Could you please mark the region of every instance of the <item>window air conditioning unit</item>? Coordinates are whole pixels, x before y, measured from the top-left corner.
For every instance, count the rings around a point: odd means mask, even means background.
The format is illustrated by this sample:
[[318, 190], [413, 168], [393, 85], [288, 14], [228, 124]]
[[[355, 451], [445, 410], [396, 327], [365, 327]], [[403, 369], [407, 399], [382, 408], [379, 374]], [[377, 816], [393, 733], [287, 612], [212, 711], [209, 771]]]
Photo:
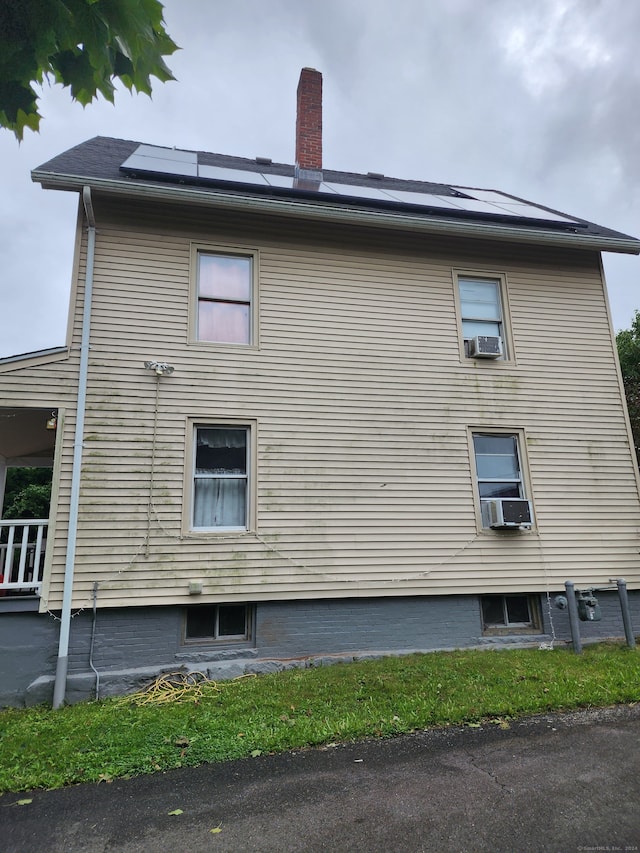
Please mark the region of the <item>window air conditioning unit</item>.
[[530, 528], [532, 523], [532, 518], [531, 503], [525, 499], [521, 499], [501, 498], [488, 500], [487, 504], [490, 526], [493, 529], [516, 528]]
[[488, 336], [481, 335], [473, 337], [469, 341], [469, 356], [473, 358], [500, 358], [503, 354], [503, 346], [501, 337], [497, 336]]

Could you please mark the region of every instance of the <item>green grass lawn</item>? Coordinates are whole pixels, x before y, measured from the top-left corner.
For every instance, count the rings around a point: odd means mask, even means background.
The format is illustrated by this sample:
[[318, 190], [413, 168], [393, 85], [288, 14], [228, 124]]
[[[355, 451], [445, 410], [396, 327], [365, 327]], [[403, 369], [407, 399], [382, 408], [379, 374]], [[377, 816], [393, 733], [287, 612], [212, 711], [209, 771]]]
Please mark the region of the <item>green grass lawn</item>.
[[138, 704], [128, 697], [79, 704], [54, 711], [46, 707], [0, 711], [0, 791], [19, 791], [110, 779], [321, 744], [370, 737], [388, 737], [429, 727], [491, 720], [506, 727], [508, 719], [527, 714], [640, 701], [640, 651], [609, 643], [587, 646], [580, 657], [567, 649], [443, 652], [287, 671], [271, 675], [201, 685], [185, 693], [179, 701], [161, 702], [149, 694], [147, 704]]

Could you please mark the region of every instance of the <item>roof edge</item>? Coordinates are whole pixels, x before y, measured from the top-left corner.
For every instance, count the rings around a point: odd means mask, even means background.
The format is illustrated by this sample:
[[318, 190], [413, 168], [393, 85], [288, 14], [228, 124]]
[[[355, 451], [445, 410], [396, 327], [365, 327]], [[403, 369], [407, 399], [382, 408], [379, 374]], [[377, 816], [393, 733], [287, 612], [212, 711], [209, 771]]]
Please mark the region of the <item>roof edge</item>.
[[379, 227], [403, 229], [411, 231], [489, 239], [505, 242], [523, 242], [531, 244], [559, 246], [640, 255], [640, 240], [634, 238], [610, 237], [551, 231], [514, 225], [506, 226], [491, 222], [447, 219], [435, 216], [426, 217], [408, 213], [326, 202], [320, 203], [306, 199], [291, 199], [259, 196], [210, 188], [205, 191], [198, 188], [184, 185], [163, 186], [132, 180], [125, 182], [103, 178], [89, 178], [79, 175], [43, 172], [36, 169], [31, 174], [32, 179], [46, 189], [81, 191], [84, 185], [116, 195], [172, 201], [183, 201], [238, 210], [253, 210], [261, 213], [274, 212], [290, 216], [303, 214], [308, 218]]
[[58, 347], [48, 348], [40, 350], [8, 356], [0, 358], [0, 366], [17, 362], [25, 361], [33, 359], [38, 359], [68, 353], [68, 346], [60, 346]]

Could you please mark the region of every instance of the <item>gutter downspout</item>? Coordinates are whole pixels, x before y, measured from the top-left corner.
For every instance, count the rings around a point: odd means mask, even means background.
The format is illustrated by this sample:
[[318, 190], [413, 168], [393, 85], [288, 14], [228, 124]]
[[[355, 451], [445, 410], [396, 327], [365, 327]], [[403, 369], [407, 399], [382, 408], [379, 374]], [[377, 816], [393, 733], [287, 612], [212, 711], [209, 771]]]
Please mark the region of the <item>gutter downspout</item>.
[[90, 347], [90, 329], [96, 233], [90, 186], [83, 186], [82, 197], [87, 224], [87, 249], [83, 314], [76, 417], [68, 531], [58, 654], [53, 695], [53, 709], [58, 709], [63, 705], [65, 697], [67, 677], [72, 594], [73, 588], [79, 505], [81, 472], [89, 353]]

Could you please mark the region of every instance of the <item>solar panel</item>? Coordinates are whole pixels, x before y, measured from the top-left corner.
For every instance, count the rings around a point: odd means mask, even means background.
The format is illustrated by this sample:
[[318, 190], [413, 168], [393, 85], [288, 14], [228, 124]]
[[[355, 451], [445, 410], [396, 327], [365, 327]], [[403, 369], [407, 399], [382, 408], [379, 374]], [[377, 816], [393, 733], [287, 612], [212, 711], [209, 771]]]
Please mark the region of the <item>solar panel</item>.
[[197, 153], [173, 148], [167, 148], [140, 144], [134, 153], [139, 156], [151, 157], [178, 163], [180, 162], [197, 164]]
[[354, 198], [365, 198], [379, 200], [389, 201], [390, 199], [387, 193], [378, 188], [358, 186], [358, 185], [332, 183], [322, 182], [321, 189], [325, 191], [327, 189], [342, 196], [348, 196]]
[[505, 211], [500, 209], [498, 206], [486, 201], [480, 200], [456, 197], [453, 202], [463, 210], [471, 212], [475, 212], [497, 214], [505, 215]]
[[274, 175], [263, 173], [263, 177], [270, 186], [286, 188], [291, 189], [293, 186], [294, 178], [289, 176]]
[[516, 203], [500, 203], [500, 208], [510, 215], [526, 218], [533, 218], [551, 221], [566, 222], [574, 224], [580, 224], [569, 217], [548, 211], [533, 205]]
[[498, 191], [457, 187], [451, 188], [462, 195], [443, 195], [335, 182], [300, 181], [288, 176], [267, 174], [248, 170], [198, 164], [198, 155], [194, 152], [141, 144], [121, 166], [121, 170], [168, 178], [195, 178], [207, 181], [250, 185], [257, 188], [272, 187], [318, 193], [335, 198], [354, 199], [402, 203], [428, 208], [437, 208], [445, 212], [476, 213], [560, 223], [581, 224], [569, 217], [551, 212]]
[[198, 168], [198, 177], [203, 178], [229, 182], [254, 184], [255, 185], [267, 185], [267, 181], [262, 173], [245, 170], [227, 168], [215, 166], [200, 165]]
[[490, 204], [493, 209], [489, 212], [519, 217], [577, 224], [575, 220], [569, 217], [551, 212], [532, 204], [518, 201], [511, 196], [492, 190], [480, 190], [457, 187], [452, 188], [468, 195], [473, 199], [456, 199], [456, 203], [460, 204], [463, 208], [468, 210], [479, 209], [472, 204], [474, 199]]
[[513, 201], [513, 199], [503, 193], [497, 191], [468, 188], [454, 186], [452, 189], [463, 194], [469, 196], [474, 199], [483, 201], [499, 203], [503, 201]]
[[451, 210], [457, 207], [453, 200], [448, 197], [425, 193], [391, 189], [393, 190], [384, 190], [391, 198], [398, 201], [422, 206], [433, 207], [440, 207]]
[[178, 151], [174, 149], [161, 148], [152, 146], [139, 145], [135, 152], [121, 165], [121, 169], [155, 174], [197, 177], [197, 154], [190, 152]]

